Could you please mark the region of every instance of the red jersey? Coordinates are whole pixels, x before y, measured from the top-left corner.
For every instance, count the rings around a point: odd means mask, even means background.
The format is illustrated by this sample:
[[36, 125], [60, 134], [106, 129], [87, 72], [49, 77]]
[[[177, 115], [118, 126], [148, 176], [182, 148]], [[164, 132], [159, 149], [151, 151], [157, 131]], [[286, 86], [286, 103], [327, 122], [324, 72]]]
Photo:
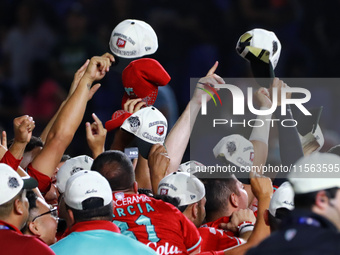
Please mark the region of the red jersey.
[[43, 196], [50, 190], [51, 184], [52, 182], [51, 177], [48, 176], [40, 172], [34, 168], [33, 167], [31, 163], [27, 166], [27, 172], [31, 177], [35, 178], [38, 182], [38, 187]]
[[16, 159], [8, 149], [0, 161], [0, 163], [4, 163], [8, 165], [14, 169], [16, 172], [21, 162], [22, 158], [20, 159]]
[[202, 239], [201, 250], [202, 252], [207, 251], [217, 251], [222, 250], [236, 246], [241, 244], [245, 242], [241, 239], [235, 236], [233, 232], [221, 230], [222, 229], [218, 229], [211, 227], [202, 227], [198, 229]]
[[14, 226], [0, 220], [0, 240], [1, 254], [14, 255], [35, 255], [39, 254], [46, 255], [54, 255], [55, 253], [42, 241], [34, 236], [24, 235]]
[[159, 254], [188, 254], [194, 251], [200, 247], [201, 239], [198, 231], [194, 224], [185, 217], [179, 210], [169, 203], [149, 197], [143, 194], [125, 194], [121, 192], [113, 194], [114, 212], [113, 221], [120, 229], [121, 233], [139, 241], [145, 244], [149, 247], [153, 249]]

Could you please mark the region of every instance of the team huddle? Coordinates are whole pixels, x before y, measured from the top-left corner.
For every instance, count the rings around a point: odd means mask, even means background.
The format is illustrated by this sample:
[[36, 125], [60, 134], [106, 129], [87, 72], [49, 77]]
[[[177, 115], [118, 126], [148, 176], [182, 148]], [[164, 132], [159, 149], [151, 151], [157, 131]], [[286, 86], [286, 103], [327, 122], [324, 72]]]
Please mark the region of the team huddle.
[[[227, 84], [217, 73], [218, 61], [195, 85], [194, 92], [187, 106], [171, 130], [164, 114], [154, 106], [160, 88], [167, 85], [172, 78], [157, 60], [145, 57], [155, 53], [158, 47], [157, 36], [151, 26], [141, 20], [124, 20], [116, 26], [112, 32], [109, 45], [112, 52], [90, 58], [76, 72], [67, 97], [38, 137], [32, 135], [35, 125], [33, 117], [26, 115], [13, 119], [14, 138], [7, 143], [6, 131], [2, 133], [0, 152], [0, 243], [3, 254], [160, 254], [200, 254], [204, 255], [239, 254], [336, 254], [339, 249], [340, 209], [340, 178], [334, 168], [340, 164], [340, 148], [336, 146], [326, 153], [320, 153], [324, 140], [318, 121], [320, 113], [311, 111], [311, 123], [297, 118], [294, 108], [291, 88], [273, 74], [281, 53], [281, 43], [273, 32], [262, 29], [254, 29], [243, 34], [235, 46], [238, 54], [250, 63], [255, 78], [265, 77], [251, 97], [261, 111], [256, 118], [262, 125], [253, 125], [249, 138], [239, 134], [223, 135], [212, 149], [207, 143], [200, 147], [201, 156], [184, 163], [183, 158], [193, 131], [201, 127], [195, 124], [202, 107], [214, 101], [219, 89]], [[93, 123], [86, 123], [86, 140], [92, 154], [71, 157], [65, 154], [84, 116], [88, 103], [100, 88], [100, 82], [113, 67], [121, 71], [122, 81], [125, 91], [120, 108], [104, 123], [93, 113]], [[277, 126], [281, 163], [286, 171], [280, 171], [274, 176], [266, 177], [270, 132], [274, 118], [286, 124]], [[224, 166], [231, 167], [234, 171], [216, 175], [201, 170], [206, 169], [204, 155], [210, 153]], [[105, 150], [106, 132], [116, 132], [109, 150]], [[322, 173], [318, 175], [309, 171], [311, 165], [323, 165]], [[128, 149], [137, 147], [138, 153], [127, 153]], [[287, 119], [300, 125], [288, 125]], [[305, 133], [299, 131], [304, 124]]]

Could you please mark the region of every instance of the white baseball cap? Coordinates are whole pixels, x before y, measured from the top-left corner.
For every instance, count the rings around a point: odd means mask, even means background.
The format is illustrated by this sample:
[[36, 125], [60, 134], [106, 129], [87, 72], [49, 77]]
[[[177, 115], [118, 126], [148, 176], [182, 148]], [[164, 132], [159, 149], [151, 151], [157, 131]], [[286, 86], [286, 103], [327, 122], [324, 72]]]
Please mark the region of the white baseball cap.
[[133, 134], [137, 137], [137, 145], [141, 155], [145, 158], [148, 158], [149, 151], [153, 145], [158, 143], [163, 144], [166, 137], [168, 124], [166, 119], [162, 113], [153, 106], [149, 106], [141, 109], [133, 114], [123, 122], [121, 128], [126, 131]]
[[196, 177], [188, 173], [180, 172], [173, 172], [165, 177], [161, 180], [158, 186], [158, 195], [168, 195], [172, 197], [176, 197], [180, 198], [180, 202], [179, 206], [189, 205], [200, 201], [205, 195], [205, 188], [202, 182]]
[[86, 208], [83, 202], [89, 198], [100, 198], [104, 201], [101, 205], [96, 204], [95, 207], [99, 207], [108, 205], [112, 200], [112, 191], [110, 187], [109, 183], [102, 175], [95, 171], [85, 170], [78, 172], [70, 177], [67, 182], [66, 185], [64, 196], [65, 203], [70, 207], [77, 210], [95, 209], [93, 208]]
[[28, 176], [29, 177], [20, 177], [18, 173], [8, 165], [0, 162], [0, 205], [4, 204], [12, 199], [23, 189], [32, 189], [37, 187], [38, 186], [38, 182], [33, 178]]
[[92, 158], [86, 155], [82, 155], [80, 156], [74, 157], [65, 161], [66, 162], [62, 165], [57, 173], [56, 179], [57, 179], [56, 185], [60, 193], [64, 193], [65, 191], [66, 183], [67, 181], [71, 176], [79, 171], [84, 170], [90, 170], [93, 162]]
[[203, 164], [199, 162], [194, 160], [191, 160], [181, 164], [178, 169], [179, 172], [183, 172], [191, 174], [194, 174], [199, 171], [197, 168], [202, 169], [200, 168], [205, 166]]
[[220, 157], [225, 159], [235, 165], [239, 167], [244, 166], [252, 166], [254, 157], [254, 149], [252, 143], [248, 140], [242, 136], [238, 134], [235, 134], [224, 137], [218, 143], [213, 149], [213, 152], [216, 159]]
[[313, 142], [318, 142], [316, 143], [320, 146], [315, 150], [318, 151], [323, 147], [324, 143], [324, 137], [321, 129], [318, 123], [321, 117], [323, 106], [319, 107], [308, 109], [312, 115], [311, 116], [307, 116], [299, 112], [295, 118], [298, 124], [297, 123], [297, 128], [302, 147], [304, 148], [304, 147]]
[[117, 56], [123, 58], [138, 58], [155, 53], [158, 47], [158, 41], [157, 36], [155, 32], [151, 26], [145, 22], [140, 20], [128, 19], [121, 22], [113, 29], [110, 40], [109, 45], [112, 52]]
[[[231, 164], [235, 166], [241, 168], [242, 166], [246, 170], [250, 170], [253, 165], [254, 151], [253, 144], [248, 140], [242, 136], [238, 134], [234, 134], [225, 137], [221, 139], [218, 143], [213, 149], [213, 151], [215, 158], [220, 159], [223, 163], [227, 165]], [[249, 171], [238, 171], [240, 172], [235, 172], [235, 176], [244, 184], [250, 184]]]
[[[250, 62], [255, 77], [264, 77], [262, 68], [269, 68], [265, 71], [272, 74], [279, 60], [281, 49], [281, 44], [274, 32], [269, 31], [264, 29], [256, 28], [245, 33], [240, 37], [237, 43], [236, 48], [238, 54]], [[269, 77], [274, 75], [270, 74], [268, 77]], [[261, 65], [264, 63], [265, 65]]]
[[270, 202], [269, 209], [268, 209], [271, 215], [275, 217], [276, 215], [276, 210], [280, 208], [285, 208], [289, 210], [293, 210], [294, 208], [294, 191], [290, 183], [289, 182], [285, 182], [280, 185], [280, 186], [274, 193], [272, 197]]
[[340, 156], [330, 153], [325, 153], [315, 152], [298, 160], [291, 170], [288, 176], [288, 181], [292, 184], [295, 194], [301, 194], [313, 192], [327, 189], [332, 188], [340, 188], [340, 178], [339, 174], [340, 166]]
[[304, 147], [311, 143], [312, 142], [316, 141], [319, 145], [319, 147], [315, 150], [318, 151], [323, 147], [324, 143], [324, 137], [321, 129], [319, 125], [318, 124], [314, 132], [312, 131], [303, 136], [299, 133], [299, 137], [301, 142], [302, 147]]

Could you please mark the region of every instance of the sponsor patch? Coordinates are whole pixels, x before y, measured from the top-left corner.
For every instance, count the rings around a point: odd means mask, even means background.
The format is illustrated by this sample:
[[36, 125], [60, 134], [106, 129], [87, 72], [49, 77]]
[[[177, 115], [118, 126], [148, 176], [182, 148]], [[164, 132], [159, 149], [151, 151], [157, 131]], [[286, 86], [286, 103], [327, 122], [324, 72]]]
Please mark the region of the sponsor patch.
[[168, 189], [166, 189], [162, 188], [161, 190], [160, 188], [160, 195], [168, 195]]
[[126, 41], [120, 38], [118, 38], [116, 44], [118, 48], [125, 48], [126, 42]]
[[164, 126], [157, 126], [157, 130], [156, 133], [160, 136], [162, 136], [164, 133]]

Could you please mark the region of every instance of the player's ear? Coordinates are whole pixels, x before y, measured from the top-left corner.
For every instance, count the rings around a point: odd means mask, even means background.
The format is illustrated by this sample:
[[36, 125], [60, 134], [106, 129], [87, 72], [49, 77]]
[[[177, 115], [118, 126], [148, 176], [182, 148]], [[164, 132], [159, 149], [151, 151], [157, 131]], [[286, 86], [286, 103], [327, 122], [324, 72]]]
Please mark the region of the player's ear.
[[67, 218], [68, 216], [70, 223], [71, 221], [71, 225], [73, 225], [75, 223], [74, 216], [74, 215], [71, 209], [67, 209]]
[[138, 191], [138, 183], [135, 181], [133, 185], [133, 189], [136, 194]]
[[230, 196], [229, 201], [232, 206], [236, 208], [239, 206], [238, 196], [234, 193], [233, 192]]
[[192, 211], [191, 209], [193, 219], [196, 219], [198, 216], [198, 203], [194, 203], [192, 206]]

